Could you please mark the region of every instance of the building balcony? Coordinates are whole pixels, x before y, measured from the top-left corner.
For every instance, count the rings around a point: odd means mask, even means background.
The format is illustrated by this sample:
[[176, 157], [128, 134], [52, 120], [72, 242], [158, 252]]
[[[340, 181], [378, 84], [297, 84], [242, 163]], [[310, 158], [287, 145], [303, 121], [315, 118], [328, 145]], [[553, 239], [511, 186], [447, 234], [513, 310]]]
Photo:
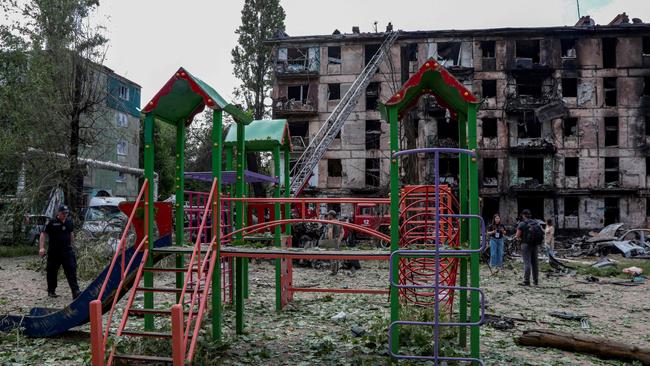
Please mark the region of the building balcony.
[[275, 74], [276, 78], [281, 79], [292, 78], [311, 77], [315, 77], [319, 76], [319, 72], [320, 66], [318, 62], [309, 62], [309, 60], [299, 60], [297, 61], [279, 61], [276, 63]]
[[309, 144], [309, 138], [304, 136], [291, 136], [291, 141], [292, 147], [294, 151], [298, 150], [301, 151], [305, 149]]
[[304, 100], [284, 99], [277, 99], [273, 101], [273, 114], [275, 117], [294, 116], [303, 116], [318, 115], [318, 108], [316, 103], [308, 99]]

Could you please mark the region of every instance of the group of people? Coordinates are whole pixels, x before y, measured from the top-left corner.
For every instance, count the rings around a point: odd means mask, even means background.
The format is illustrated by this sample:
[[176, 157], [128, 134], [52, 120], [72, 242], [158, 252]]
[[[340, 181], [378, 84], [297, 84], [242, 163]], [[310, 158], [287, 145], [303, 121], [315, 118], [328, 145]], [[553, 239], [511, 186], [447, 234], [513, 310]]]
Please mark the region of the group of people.
[[[554, 253], [555, 236], [555, 230], [552, 219], [547, 219], [545, 227], [542, 229], [539, 221], [532, 218], [530, 210], [524, 209], [521, 213], [521, 219], [517, 225], [514, 239], [521, 242], [521, 253], [524, 265], [524, 276], [522, 286], [530, 286], [531, 282], [531, 275], [534, 286], [539, 284], [539, 266], [538, 261], [539, 247], [543, 244], [550, 256]], [[489, 227], [486, 233], [489, 239], [490, 257], [489, 266], [498, 270], [503, 267], [504, 247], [504, 240], [508, 230], [502, 222], [499, 214], [495, 214]]]

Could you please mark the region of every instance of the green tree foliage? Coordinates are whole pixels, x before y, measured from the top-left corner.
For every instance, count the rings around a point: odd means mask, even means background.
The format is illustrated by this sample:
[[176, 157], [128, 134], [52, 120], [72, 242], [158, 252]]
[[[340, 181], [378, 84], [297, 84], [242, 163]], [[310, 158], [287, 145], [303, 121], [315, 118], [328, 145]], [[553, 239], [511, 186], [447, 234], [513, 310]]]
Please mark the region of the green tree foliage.
[[[8, 106], [8, 110], [3, 107], [0, 117], [12, 129], [4, 130], [2, 139], [16, 142], [13, 146], [8, 146], [0, 152], [13, 157], [10, 161], [27, 163], [26, 169], [31, 173], [31, 189], [36, 192], [43, 189], [45, 185], [63, 185], [67, 200], [74, 213], [79, 205], [83, 187], [84, 167], [80, 165], [79, 158], [83, 153], [83, 147], [95, 144], [102, 132], [93, 126], [103, 117], [106, 94], [102, 65], [107, 39], [103, 34], [103, 28], [90, 25], [88, 19], [100, 4], [97, 0], [29, 0], [21, 3], [11, 0], [0, 0], [3, 12], [11, 15], [13, 23], [2, 28], [2, 52], [0, 70], [0, 79], [10, 78], [11, 87], [0, 91], [0, 106]], [[28, 147], [52, 153], [63, 153], [67, 158], [63, 160], [46, 154], [24, 158]], [[19, 168], [15, 166], [8, 169], [14, 172]]]
[[272, 85], [272, 74], [273, 60], [269, 47], [262, 42], [267, 39], [271, 38], [279, 32], [284, 32], [285, 28], [284, 22], [285, 18], [285, 12], [278, 0], [245, 0], [242, 12], [242, 23], [235, 32], [238, 36], [238, 44], [232, 51], [232, 63], [234, 67], [234, 74], [241, 82], [240, 86], [235, 89], [235, 96], [245, 102], [245, 108], [252, 111], [255, 119], [261, 119], [267, 115], [268, 109], [265, 101], [269, 96]]

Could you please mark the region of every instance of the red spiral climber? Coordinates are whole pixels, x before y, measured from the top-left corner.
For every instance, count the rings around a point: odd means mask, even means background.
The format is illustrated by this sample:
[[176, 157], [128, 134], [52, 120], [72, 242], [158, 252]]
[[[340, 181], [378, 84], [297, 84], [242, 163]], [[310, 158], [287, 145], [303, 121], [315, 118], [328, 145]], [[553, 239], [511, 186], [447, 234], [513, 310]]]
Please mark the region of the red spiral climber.
[[[400, 208], [400, 249], [421, 250], [436, 250], [436, 228], [441, 249], [459, 248], [459, 238], [460, 218], [442, 216], [455, 213], [459, 210], [458, 202], [454, 196], [450, 187], [446, 185], [439, 185], [439, 222], [436, 226], [436, 205], [435, 188], [431, 185], [412, 185], [403, 187], [401, 191]], [[424, 258], [401, 258], [399, 265], [399, 283], [403, 285], [435, 285], [436, 260], [433, 256]], [[433, 288], [418, 289], [412, 288], [400, 288], [400, 295], [404, 301], [415, 305], [426, 306], [433, 304], [435, 297]], [[444, 286], [455, 286], [459, 259], [442, 257], [439, 261], [439, 285]], [[453, 290], [445, 289], [440, 289], [438, 294], [439, 302], [445, 308], [450, 311], [453, 303]]]

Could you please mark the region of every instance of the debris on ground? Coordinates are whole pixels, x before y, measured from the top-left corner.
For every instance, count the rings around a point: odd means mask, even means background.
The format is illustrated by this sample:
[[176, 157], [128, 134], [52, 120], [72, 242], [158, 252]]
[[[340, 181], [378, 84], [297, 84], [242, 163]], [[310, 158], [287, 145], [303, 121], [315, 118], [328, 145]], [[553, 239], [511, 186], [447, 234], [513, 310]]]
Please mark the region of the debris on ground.
[[607, 267], [616, 266], [616, 261], [613, 260], [607, 257], [601, 257], [597, 262], [592, 265], [591, 266], [595, 268], [600, 268]]
[[338, 313], [330, 318], [333, 321], [337, 322], [345, 320], [348, 314], [342, 311]]
[[638, 276], [642, 274], [643, 273], [643, 269], [635, 266], [631, 266], [633, 267], [628, 267], [624, 269], [623, 268], [623, 273], [629, 274], [634, 276]]
[[524, 331], [522, 335], [516, 339], [516, 343], [523, 346], [547, 347], [560, 349], [568, 351], [592, 354], [605, 359], [611, 359], [623, 361], [638, 361], [645, 365], [650, 365], [650, 348], [643, 348], [636, 346], [610, 340], [611, 339], [600, 338], [556, 331], [554, 330], [534, 329]]
[[366, 332], [364, 328], [354, 325], [351, 329], [352, 334], [356, 337], [360, 337], [364, 335]]

